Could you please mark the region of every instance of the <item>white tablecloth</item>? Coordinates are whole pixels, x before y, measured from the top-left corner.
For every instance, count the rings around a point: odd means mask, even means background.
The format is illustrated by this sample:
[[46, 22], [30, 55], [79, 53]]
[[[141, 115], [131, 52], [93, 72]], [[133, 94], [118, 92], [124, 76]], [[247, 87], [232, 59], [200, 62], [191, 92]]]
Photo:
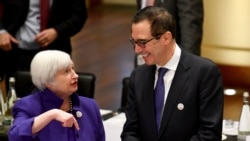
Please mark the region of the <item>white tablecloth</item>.
[[112, 110], [100, 109], [100, 112], [102, 116], [106, 114], [112, 113], [113, 111]]
[[[120, 135], [122, 131], [123, 126], [125, 122], [126, 118], [124, 113], [121, 113], [113, 117], [108, 119], [103, 122], [105, 130], [106, 136], [106, 141], [121, 141]], [[227, 121], [223, 120], [223, 134], [228, 135], [237, 135], [238, 133], [238, 123], [237, 121], [233, 121], [233, 126], [230, 127], [226, 126], [226, 122]]]
[[103, 122], [105, 130], [106, 137], [106, 141], [121, 141], [120, 136], [120, 135], [122, 131], [123, 126], [125, 122], [126, 118], [124, 113], [121, 113], [113, 117], [108, 119]]

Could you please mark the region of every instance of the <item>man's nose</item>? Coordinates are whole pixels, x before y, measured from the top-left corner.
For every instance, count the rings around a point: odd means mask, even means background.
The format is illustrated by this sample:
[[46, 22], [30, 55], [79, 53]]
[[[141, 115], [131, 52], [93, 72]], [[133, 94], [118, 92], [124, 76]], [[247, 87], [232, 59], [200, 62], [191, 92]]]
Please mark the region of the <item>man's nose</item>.
[[141, 52], [143, 50], [140, 46], [139, 47], [136, 43], [134, 47], [134, 52], [137, 54]]

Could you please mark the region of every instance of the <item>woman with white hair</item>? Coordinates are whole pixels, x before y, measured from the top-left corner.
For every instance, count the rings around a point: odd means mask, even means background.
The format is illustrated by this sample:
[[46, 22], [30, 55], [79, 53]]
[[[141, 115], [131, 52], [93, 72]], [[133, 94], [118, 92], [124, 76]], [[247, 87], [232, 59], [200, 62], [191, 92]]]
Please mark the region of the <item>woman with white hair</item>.
[[9, 141], [81, 141], [105, 141], [105, 132], [97, 103], [92, 99], [79, 96], [76, 92], [78, 87], [77, 83], [78, 77], [74, 69], [74, 65], [69, 55], [64, 52], [56, 50], [45, 50], [47, 51], [42, 51], [36, 54], [31, 63], [31, 75], [33, 84], [40, 90], [17, 101], [14, 106], [12, 112], [14, 119], [14, 121], [8, 133]]

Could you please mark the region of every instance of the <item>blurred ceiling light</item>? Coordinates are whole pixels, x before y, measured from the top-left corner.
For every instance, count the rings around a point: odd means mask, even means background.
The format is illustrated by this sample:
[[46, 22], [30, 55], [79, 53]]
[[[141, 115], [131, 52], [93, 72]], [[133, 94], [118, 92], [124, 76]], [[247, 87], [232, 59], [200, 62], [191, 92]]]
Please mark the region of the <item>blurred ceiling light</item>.
[[225, 95], [227, 95], [231, 96], [236, 94], [236, 90], [234, 89], [225, 89], [224, 92]]

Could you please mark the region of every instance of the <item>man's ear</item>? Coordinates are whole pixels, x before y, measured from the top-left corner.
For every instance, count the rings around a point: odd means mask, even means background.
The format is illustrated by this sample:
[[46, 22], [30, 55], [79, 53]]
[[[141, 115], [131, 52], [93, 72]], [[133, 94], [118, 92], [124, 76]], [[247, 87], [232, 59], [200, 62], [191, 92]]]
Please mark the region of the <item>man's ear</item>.
[[168, 31], [166, 32], [162, 35], [163, 41], [167, 44], [169, 44], [172, 40], [172, 36], [171, 32]]
[[169, 40], [173, 37], [172, 36], [171, 32], [167, 31], [163, 34], [164, 41], [165, 40]]

